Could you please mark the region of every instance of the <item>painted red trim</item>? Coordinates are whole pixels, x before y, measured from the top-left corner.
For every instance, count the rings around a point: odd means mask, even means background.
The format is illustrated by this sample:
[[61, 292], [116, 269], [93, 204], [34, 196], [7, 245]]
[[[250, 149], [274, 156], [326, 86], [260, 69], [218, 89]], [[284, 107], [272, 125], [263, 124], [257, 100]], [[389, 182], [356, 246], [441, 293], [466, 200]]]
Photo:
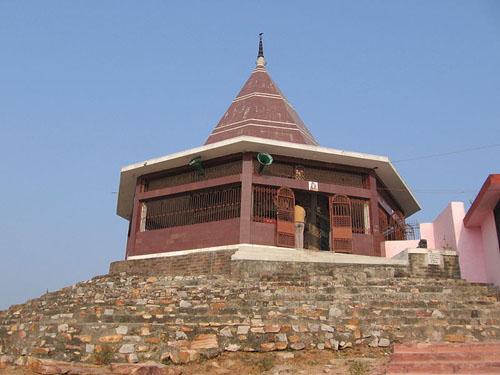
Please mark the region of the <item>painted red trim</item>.
[[490, 202], [485, 202], [486, 196], [495, 191], [497, 191], [497, 195], [500, 196], [500, 174], [490, 174], [485, 181], [482, 186], [479, 192], [465, 216], [463, 222], [466, 227], [471, 226], [471, 222], [476, 214], [480, 210], [486, 210], [491, 209], [492, 211], [498, 202], [498, 199]]

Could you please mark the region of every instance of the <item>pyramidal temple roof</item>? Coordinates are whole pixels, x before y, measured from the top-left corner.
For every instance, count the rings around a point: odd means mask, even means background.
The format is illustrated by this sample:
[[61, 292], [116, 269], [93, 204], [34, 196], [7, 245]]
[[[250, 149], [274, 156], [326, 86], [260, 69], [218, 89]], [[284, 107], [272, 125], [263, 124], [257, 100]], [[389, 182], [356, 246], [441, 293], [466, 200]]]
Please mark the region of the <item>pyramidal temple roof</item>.
[[271, 78], [265, 67], [266, 63], [263, 52], [262, 34], [260, 34], [259, 51], [255, 68], [247, 81], [208, 138], [205, 144], [209, 144], [244, 135], [308, 145], [319, 145], [315, 139], [286, 98]]

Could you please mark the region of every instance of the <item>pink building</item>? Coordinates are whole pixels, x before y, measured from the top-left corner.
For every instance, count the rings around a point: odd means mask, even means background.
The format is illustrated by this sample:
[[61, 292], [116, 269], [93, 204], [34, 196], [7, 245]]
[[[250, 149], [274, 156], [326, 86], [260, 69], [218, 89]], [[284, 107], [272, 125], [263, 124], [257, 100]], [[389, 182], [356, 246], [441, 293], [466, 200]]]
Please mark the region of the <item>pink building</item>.
[[[468, 281], [493, 283], [500, 286], [500, 174], [493, 174], [488, 176], [467, 214], [463, 202], [451, 202], [432, 223], [424, 223], [420, 225], [421, 238], [426, 239], [428, 248], [432, 249], [455, 250], [459, 256], [460, 267], [462, 277]], [[419, 241], [384, 241], [383, 246], [387, 257], [391, 257], [408, 248], [415, 248]]]
[[484, 280], [487, 282], [493, 283], [500, 286], [500, 174], [493, 174], [488, 176], [479, 193], [463, 220], [464, 231], [471, 235], [471, 241], [476, 244], [477, 248], [481, 249], [483, 262], [471, 262], [470, 267], [466, 262], [467, 256], [464, 261], [460, 261], [464, 274], [464, 278], [468, 277], [481, 279], [481, 270]]

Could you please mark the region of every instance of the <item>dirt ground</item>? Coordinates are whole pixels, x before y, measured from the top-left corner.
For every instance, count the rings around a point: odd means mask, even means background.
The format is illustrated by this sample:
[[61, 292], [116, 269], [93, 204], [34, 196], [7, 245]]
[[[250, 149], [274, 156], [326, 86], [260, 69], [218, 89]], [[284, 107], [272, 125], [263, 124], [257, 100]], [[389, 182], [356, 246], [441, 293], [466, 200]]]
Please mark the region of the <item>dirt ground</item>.
[[317, 350], [311, 351], [262, 353], [238, 353], [237, 355], [225, 354], [216, 359], [186, 367], [182, 375], [209, 374], [246, 374], [251, 375], [264, 374], [275, 375], [310, 374], [353, 375], [376, 375], [384, 373], [384, 369], [389, 353], [378, 349], [369, 351], [358, 352], [354, 350], [340, 352], [322, 351]]
[[[389, 355], [389, 350], [363, 348], [362, 350], [352, 349], [337, 352], [316, 350], [287, 352], [253, 353], [225, 353], [216, 358], [197, 363], [180, 366], [174, 366], [180, 370], [182, 375], [214, 374], [219, 375], [231, 374], [240, 375], [256, 375], [260, 374], [271, 375], [320, 374], [343, 375], [381, 375], [385, 373], [384, 369]], [[0, 369], [0, 374], [13, 375], [36, 375], [26, 369]]]

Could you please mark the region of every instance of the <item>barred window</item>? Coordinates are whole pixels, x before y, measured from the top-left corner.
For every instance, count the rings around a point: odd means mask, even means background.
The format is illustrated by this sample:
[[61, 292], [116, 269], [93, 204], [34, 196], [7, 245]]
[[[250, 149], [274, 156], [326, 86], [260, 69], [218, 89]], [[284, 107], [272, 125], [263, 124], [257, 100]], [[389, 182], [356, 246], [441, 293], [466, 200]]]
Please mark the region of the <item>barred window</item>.
[[378, 207], [379, 213], [379, 220], [380, 230], [386, 240], [403, 240], [408, 239], [415, 238], [415, 235], [412, 226], [407, 226], [404, 218], [403, 214], [397, 211], [390, 215], [380, 206]]
[[365, 199], [355, 198], [351, 198], [351, 211], [352, 229], [353, 233], [367, 234], [371, 234], [370, 219], [369, 200]]
[[162, 188], [175, 186], [227, 176], [241, 174], [242, 170], [242, 160], [234, 160], [232, 161], [220, 162], [217, 164], [210, 165], [210, 162], [207, 162], [202, 172], [191, 168], [188, 170], [173, 172], [167, 174], [156, 176], [147, 177], [145, 187], [147, 192], [148, 191], [154, 190]]
[[172, 227], [224, 220], [240, 217], [241, 197], [241, 189], [240, 185], [227, 185], [214, 188], [194, 191], [147, 201], [143, 203], [141, 210], [141, 231], [147, 231]]
[[[275, 161], [261, 171], [261, 174], [265, 175], [302, 180], [315, 181], [325, 183], [330, 183], [339, 185], [363, 188], [369, 188], [368, 175], [360, 173], [349, 172], [319, 167], [305, 166], [297, 164]], [[259, 168], [258, 162], [254, 161], [254, 167], [256, 172]]]
[[277, 189], [276, 187], [259, 185], [253, 185], [253, 221], [259, 222], [276, 223], [276, 211], [277, 213], [276, 205]]

